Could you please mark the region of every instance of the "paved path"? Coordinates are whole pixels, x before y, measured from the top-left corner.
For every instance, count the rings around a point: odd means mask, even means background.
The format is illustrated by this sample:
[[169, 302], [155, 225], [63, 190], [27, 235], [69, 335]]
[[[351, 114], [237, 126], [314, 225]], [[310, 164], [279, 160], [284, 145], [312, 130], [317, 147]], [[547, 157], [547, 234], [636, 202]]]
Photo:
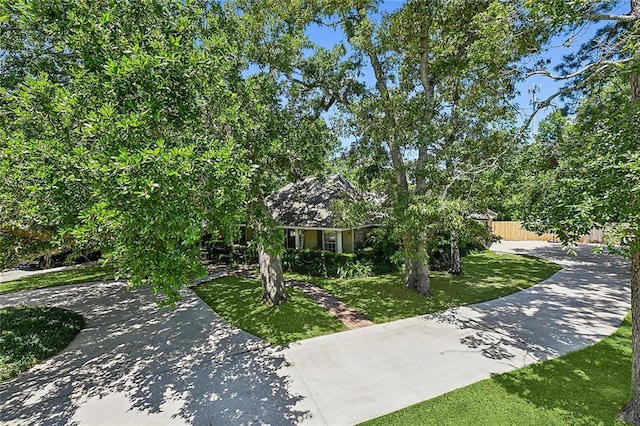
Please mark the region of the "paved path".
[[349, 329], [355, 329], [370, 326], [374, 324], [366, 317], [318, 286], [308, 282], [291, 280], [286, 284], [299, 289], [303, 292], [310, 298], [324, 308], [333, 316], [339, 320]]
[[288, 379], [276, 374], [284, 359], [273, 353], [265, 342], [224, 322], [190, 290], [184, 291], [184, 299], [175, 310], [157, 308], [153, 294], [147, 288], [129, 292], [123, 283], [113, 282], [60, 287], [0, 295], [0, 305], [43, 304], [65, 307], [81, 313], [87, 320], [87, 326], [66, 350], [10, 381], [0, 384], [0, 424], [37, 425], [185, 425], [295, 424], [302, 413], [292, 408], [298, 398], [287, 391]]
[[[350, 425], [415, 403], [504, 371], [588, 345], [613, 332], [629, 309], [628, 267], [616, 258], [596, 257], [581, 247], [579, 259], [568, 258], [555, 244], [519, 244], [526, 253], [555, 259], [566, 268], [538, 286], [499, 300], [451, 310], [444, 313], [367, 327], [307, 340], [281, 348], [270, 348], [265, 342], [224, 322], [189, 290], [184, 291], [184, 301], [174, 310], [158, 309], [149, 289], [128, 292], [123, 284], [115, 282], [62, 287], [0, 295], [0, 305], [45, 304], [67, 307], [83, 314], [89, 324], [64, 351], [13, 380], [0, 385], [0, 423], [28, 425], [41, 424], [135, 425], [140, 424], [203, 424], [226, 425], [255, 424], [289, 425], [294, 424]], [[498, 250], [517, 250], [504, 244]]]
[[306, 340], [293, 344], [279, 352], [287, 361], [279, 373], [292, 379], [291, 393], [303, 396], [294, 407], [310, 414], [303, 425], [350, 425], [385, 414], [489, 377], [493, 374], [509, 371], [537, 361], [555, 357], [590, 344], [613, 332], [621, 322], [630, 307], [627, 264], [618, 258], [590, 254], [590, 247], [580, 246], [578, 258], [567, 256], [557, 244], [518, 242], [497, 245], [491, 249], [498, 251], [515, 252], [543, 257], [560, 263], [564, 269], [536, 286], [501, 299], [450, 310], [443, 313], [408, 319]]
[[75, 265], [58, 267], [46, 269], [37, 269], [28, 267], [18, 268], [13, 268], [0, 271], [0, 283], [3, 282], [15, 280], [33, 275], [37, 275], [45, 273], [56, 272], [74, 268], [82, 267], [88, 264], [81, 264], [79, 265]]

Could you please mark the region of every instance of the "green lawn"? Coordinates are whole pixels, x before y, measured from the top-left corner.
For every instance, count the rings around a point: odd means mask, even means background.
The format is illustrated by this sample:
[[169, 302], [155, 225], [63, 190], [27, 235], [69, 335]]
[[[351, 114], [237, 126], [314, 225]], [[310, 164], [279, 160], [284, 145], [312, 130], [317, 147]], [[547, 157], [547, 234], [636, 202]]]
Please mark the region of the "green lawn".
[[631, 382], [631, 320], [628, 316], [617, 332], [594, 345], [556, 359], [536, 364], [508, 373], [502, 374], [365, 423], [370, 426], [377, 425], [491, 425], [622, 425], [614, 416], [630, 398]]
[[344, 302], [363, 314], [376, 324], [443, 310], [457, 306], [470, 304], [502, 297], [529, 287], [549, 277], [560, 269], [558, 265], [535, 258], [484, 251], [466, 256], [463, 260], [463, 276], [452, 276], [445, 272], [433, 272], [431, 276], [431, 287], [434, 298], [428, 299], [419, 296], [413, 291], [402, 286], [402, 274], [387, 274], [374, 277], [350, 279], [322, 278], [288, 274], [288, 278], [310, 281], [322, 287]]
[[0, 382], [5, 381], [19, 374], [45, 359], [51, 357], [65, 348], [85, 325], [84, 320], [80, 315], [74, 312], [59, 308], [40, 306], [0, 307]]
[[343, 324], [336, 319], [329, 315], [327, 311], [305, 296], [300, 290], [289, 288], [288, 293], [290, 297], [289, 301], [277, 307], [269, 307], [260, 301], [262, 292], [260, 280], [237, 277], [226, 277], [198, 285], [194, 289], [197, 295], [228, 322], [248, 332], [265, 339], [275, 345], [279, 345], [325, 334], [346, 330]]
[[108, 280], [113, 279], [115, 275], [115, 267], [111, 264], [101, 265], [79, 266], [66, 270], [35, 275], [15, 280], [0, 283], [0, 294], [24, 290], [28, 290], [52, 287], [63, 285]]

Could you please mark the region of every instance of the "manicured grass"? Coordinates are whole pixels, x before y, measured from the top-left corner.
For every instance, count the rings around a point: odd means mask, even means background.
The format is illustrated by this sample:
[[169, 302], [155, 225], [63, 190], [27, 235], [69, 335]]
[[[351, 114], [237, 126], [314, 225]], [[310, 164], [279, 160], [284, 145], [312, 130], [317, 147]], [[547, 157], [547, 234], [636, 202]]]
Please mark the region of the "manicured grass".
[[34, 306], [0, 307], [0, 382], [5, 381], [15, 376], [59, 352], [68, 345], [85, 325], [83, 317], [74, 312], [56, 307]]
[[288, 289], [290, 300], [286, 303], [276, 307], [270, 307], [261, 302], [261, 284], [259, 280], [239, 277], [226, 277], [198, 285], [194, 290], [199, 297], [228, 322], [248, 332], [265, 339], [275, 345], [281, 345], [295, 341], [330, 333], [346, 330], [343, 324], [328, 314], [324, 309], [308, 298], [299, 290], [292, 288]]
[[418, 296], [415, 292], [403, 286], [401, 274], [387, 274], [374, 277], [352, 279], [320, 278], [289, 274], [288, 278], [310, 281], [320, 286], [376, 323], [381, 323], [443, 310], [457, 306], [470, 304], [502, 297], [529, 287], [547, 278], [561, 269], [558, 265], [535, 258], [484, 251], [466, 256], [463, 260], [463, 276], [452, 276], [445, 272], [432, 272], [431, 277], [431, 288], [433, 297], [429, 299]]
[[508, 373], [502, 374], [365, 423], [369, 425], [469, 425], [618, 425], [623, 424], [614, 417], [630, 397], [631, 383], [631, 320], [628, 316], [617, 332], [594, 345], [556, 359], [536, 364]]
[[39, 274], [15, 280], [0, 283], [0, 294], [24, 290], [28, 290], [52, 287], [70, 284], [108, 280], [113, 279], [115, 275], [115, 267], [111, 264], [101, 265], [80, 266], [61, 271]]

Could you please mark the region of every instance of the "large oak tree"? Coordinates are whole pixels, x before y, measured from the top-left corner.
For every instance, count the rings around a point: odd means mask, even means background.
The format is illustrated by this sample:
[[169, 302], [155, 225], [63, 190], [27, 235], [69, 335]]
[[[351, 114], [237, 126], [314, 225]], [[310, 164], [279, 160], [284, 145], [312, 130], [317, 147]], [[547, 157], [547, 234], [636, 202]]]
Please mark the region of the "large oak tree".
[[[323, 128], [315, 116], [287, 110], [273, 81], [267, 75], [250, 77], [247, 36], [237, 17], [213, 2], [196, 0], [182, 2], [143, 0], [133, 3], [108, 0], [88, 1], [3, 2], [0, 6], [0, 250], [4, 263], [55, 250], [102, 250], [108, 260], [117, 261], [133, 285], [150, 284], [171, 303], [179, 297], [178, 290], [202, 274], [199, 243], [204, 234], [232, 236], [249, 217], [256, 224], [269, 223], [270, 213], [262, 207], [261, 198], [315, 152], [325, 155], [324, 140], [319, 134]], [[282, 243], [276, 226], [270, 226], [261, 233], [262, 247], [273, 248]], [[265, 300], [274, 305], [286, 299], [281, 280], [276, 291], [265, 286]]]

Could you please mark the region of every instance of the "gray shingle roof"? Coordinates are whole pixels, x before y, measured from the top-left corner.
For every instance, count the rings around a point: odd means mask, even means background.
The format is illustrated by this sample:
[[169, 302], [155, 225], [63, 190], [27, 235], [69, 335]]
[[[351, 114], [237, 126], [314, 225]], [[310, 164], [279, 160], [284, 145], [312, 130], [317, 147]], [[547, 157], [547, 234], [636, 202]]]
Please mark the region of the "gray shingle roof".
[[[351, 183], [339, 175], [331, 175], [323, 179], [315, 177], [308, 177], [298, 182], [287, 185], [271, 194], [267, 199], [267, 204], [271, 210], [274, 218], [280, 222], [286, 227], [315, 228], [341, 228], [335, 224], [332, 203], [338, 200], [342, 200], [347, 203], [365, 202], [372, 198], [370, 194], [360, 190]], [[366, 226], [370, 223], [364, 223], [359, 226]]]

